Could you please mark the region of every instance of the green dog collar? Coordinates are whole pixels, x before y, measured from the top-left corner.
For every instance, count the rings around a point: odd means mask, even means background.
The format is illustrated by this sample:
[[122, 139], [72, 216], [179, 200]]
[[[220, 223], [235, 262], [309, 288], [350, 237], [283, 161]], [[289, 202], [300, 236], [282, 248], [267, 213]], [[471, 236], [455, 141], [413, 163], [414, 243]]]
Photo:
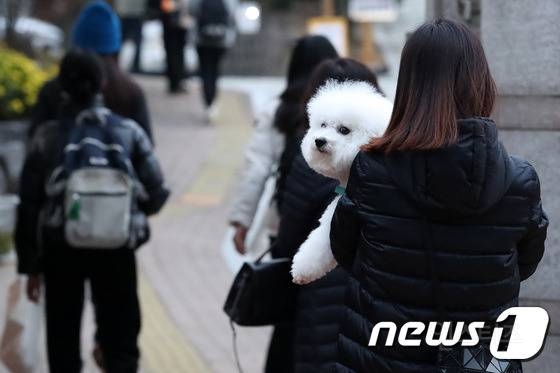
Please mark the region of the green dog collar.
[[336, 185], [335, 192], [336, 194], [341, 196], [345, 194], [345, 188], [339, 185], [337, 187]]

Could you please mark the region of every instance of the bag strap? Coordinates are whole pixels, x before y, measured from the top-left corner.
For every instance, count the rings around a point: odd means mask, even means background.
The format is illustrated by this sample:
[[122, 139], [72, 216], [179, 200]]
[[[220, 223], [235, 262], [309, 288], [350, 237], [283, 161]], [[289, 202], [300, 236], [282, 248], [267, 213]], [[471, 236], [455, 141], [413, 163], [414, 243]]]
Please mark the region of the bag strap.
[[[237, 367], [239, 373], [244, 373], [241, 363], [238, 350], [237, 339], [237, 332], [233, 321], [230, 317], [229, 321], [232, 332], [232, 339], [234, 355]], [[265, 256], [271, 252], [273, 247], [274, 247], [274, 243], [266, 250], [256, 258], [255, 263], [259, 263], [263, 260]]]
[[237, 367], [239, 373], [244, 373], [243, 369], [241, 365], [238, 349], [237, 340], [237, 332], [233, 321], [230, 317], [229, 321], [232, 332], [232, 338], [233, 348], [235, 360]]
[[272, 248], [271, 246], [270, 248], [266, 250], [256, 258], [255, 263], [259, 263], [263, 260], [265, 256], [271, 252]]

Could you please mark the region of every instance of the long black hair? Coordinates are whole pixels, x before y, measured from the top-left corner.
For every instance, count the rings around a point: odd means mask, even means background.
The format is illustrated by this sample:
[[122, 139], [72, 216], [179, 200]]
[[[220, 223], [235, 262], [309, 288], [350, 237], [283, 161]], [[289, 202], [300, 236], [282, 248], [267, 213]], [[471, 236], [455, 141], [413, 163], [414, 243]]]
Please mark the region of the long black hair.
[[441, 19], [421, 25], [412, 35], [406, 43], [402, 54], [393, 113], [388, 128], [383, 137], [373, 139], [365, 148], [369, 150], [386, 152], [435, 149], [447, 146], [455, 142], [458, 135], [457, 119], [479, 116], [486, 117], [491, 115], [496, 95], [496, 87], [489, 68], [482, 45], [477, 35], [464, 24], [450, 20]]
[[64, 57], [61, 63], [58, 78], [59, 83], [63, 91], [67, 94], [70, 101], [73, 106], [80, 109], [85, 108], [93, 104], [95, 98], [101, 91], [103, 80], [103, 69], [99, 58], [93, 53], [79, 49], [71, 49]]
[[[135, 116], [138, 111], [137, 104], [138, 106], [139, 96], [143, 95], [141, 90], [137, 84], [118, 66], [118, 55], [102, 55], [100, 58], [106, 79], [103, 91], [105, 105], [117, 114], [136, 120]], [[143, 122], [140, 126], [144, 126]]]
[[285, 135], [290, 136], [294, 134], [301, 125], [304, 116], [300, 106], [312, 72], [321, 62], [330, 59], [338, 58], [338, 54], [329, 40], [322, 36], [305, 36], [298, 40], [293, 50], [288, 71], [287, 87], [280, 97], [281, 103], [276, 112], [274, 122], [275, 127]]

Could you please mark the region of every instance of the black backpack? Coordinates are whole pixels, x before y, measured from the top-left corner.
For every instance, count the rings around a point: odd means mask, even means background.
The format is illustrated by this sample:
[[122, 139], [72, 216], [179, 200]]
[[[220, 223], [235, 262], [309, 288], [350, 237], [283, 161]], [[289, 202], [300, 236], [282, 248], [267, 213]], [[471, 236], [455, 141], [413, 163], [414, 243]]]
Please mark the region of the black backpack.
[[200, 45], [217, 46], [221, 46], [225, 43], [231, 22], [231, 17], [230, 12], [223, 0], [202, 0], [200, 7], [197, 23], [198, 33], [198, 41]]

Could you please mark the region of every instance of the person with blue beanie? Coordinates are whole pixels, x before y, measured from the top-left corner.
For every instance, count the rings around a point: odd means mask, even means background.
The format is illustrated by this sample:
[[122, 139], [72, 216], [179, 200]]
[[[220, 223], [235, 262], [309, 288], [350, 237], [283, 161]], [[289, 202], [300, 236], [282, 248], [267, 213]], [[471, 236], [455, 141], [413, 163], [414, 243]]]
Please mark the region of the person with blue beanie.
[[92, 50], [101, 55], [109, 55], [119, 53], [121, 46], [121, 24], [118, 16], [107, 2], [101, 0], [97, 0], [89, 3], [82, 11], [75, 22], [72, 34], [72, 44], [76, 47], [88, 50]]
[[[119, 17], [113, 9], [106, 1], [94, 0], [86, 4], [75, 21], [70, 38], [72, 47], [94, 52], [99, 58], [103, 66], [105, 79], [102, 88], [105, 106], [121, 116], [132, 119], [139, 124], [153, 143], [149, 112], [143, 91], [127, 74], [120, 69], [118, 62], [118, 57], [122, 43], [121, 25]], [[56, 79], [46, 83], [40, 92], [36, 106], [32, 112], [29, 136], [31, 138], [40, 125], [58, 117], [61, 107], [65, 105], [61, 88]]]

